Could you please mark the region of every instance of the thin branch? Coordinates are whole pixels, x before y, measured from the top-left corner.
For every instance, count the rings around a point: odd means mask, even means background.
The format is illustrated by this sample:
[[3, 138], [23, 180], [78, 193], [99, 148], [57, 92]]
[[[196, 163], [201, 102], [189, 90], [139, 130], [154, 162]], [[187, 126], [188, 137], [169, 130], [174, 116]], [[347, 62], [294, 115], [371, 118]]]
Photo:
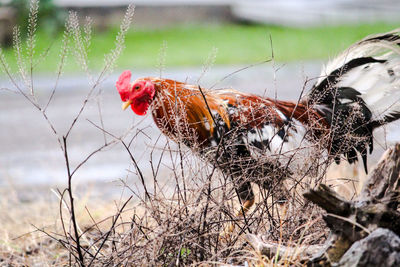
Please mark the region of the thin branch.
[[226, 79], [240, 72], [253, 67], [256, 66], [261, 65], [267, 63], [271, 61], [271, 59], [269, 59], [267, 60], [261, 61], [261, 62], [249, 65], [239, 69], [231, 73], [230, 73], [222, 78], [212, 85], [209, 89], [213, 89], [216, 86], [222, 82]]
[[78, 253], [80, 265], [84, 267], [85, 266], [84, 262], [84, 258], [82, 252], [80, 242], [80, 237], [78, 233], [77, 221], [76, 220], [75, 213], [74, 200], [72, 192], [72, 175], [70, 169], [69, 159], [67, 149], [67, 138], [68, 137], [64, 136], [63, 137], [64, 157], [67, 170], [68, 180], [68, 190], [70, 201], [71, 216], [71, 220], [73, 224], [75, 239], [77, 246], [76, 248]]

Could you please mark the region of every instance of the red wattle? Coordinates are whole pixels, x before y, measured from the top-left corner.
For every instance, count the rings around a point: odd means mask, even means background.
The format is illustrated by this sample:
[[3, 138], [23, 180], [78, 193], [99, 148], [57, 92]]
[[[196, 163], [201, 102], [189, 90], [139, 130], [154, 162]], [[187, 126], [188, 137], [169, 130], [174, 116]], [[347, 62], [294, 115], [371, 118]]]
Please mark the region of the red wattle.
[[150, 104], [148, 102], [140, 101], [134, 101], [134, 103], [132, 103], [131, 107], [135, 114], [140, 115], [145, 115], [147, 112], [148, 108]]

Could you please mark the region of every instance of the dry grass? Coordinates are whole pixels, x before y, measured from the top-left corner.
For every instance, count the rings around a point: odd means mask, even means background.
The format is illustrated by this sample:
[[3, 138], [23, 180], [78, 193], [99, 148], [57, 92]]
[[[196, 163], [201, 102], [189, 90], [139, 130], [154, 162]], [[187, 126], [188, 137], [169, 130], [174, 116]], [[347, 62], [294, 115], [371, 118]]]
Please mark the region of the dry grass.
[[[96, 199], [87, 194], [76, 199], [76, 217], [80, 227], [85, 233], [82, 239], [82, 247], [98, 247], [104, 239], [106, 233], [110, 233], [101, 252], [93, 265], [114, 265], [120, 263], [131, 265], [153, 264], [157, 265], [184, 264], [206, 264], [223, 263], [242, 264], [246, 261], [252, 265], [284, 265], [296, 262], [297, 258], [292, 255], [278, 259], [262, 256], [247, 244], [243, 233], [253, 232], [260, 235], [265, 240], [288, 246], [299, 247], [323, 242], [326, 232], [318, 209], [309, 205], [271, 205], [271, 199], [263, 201], [262, 192], [257, 191], [256, 207], [252, 209], [247, 218], [249, 222], [246, 226], [243, 220], [239, 220], [235, 232], [231, 234], [229, 240], [219, 240], [219, 234], [223, 229], [225, 221], [233, 217], [238, 207], [238, 202], [234, 197], [224, 196], [231, 199], [223, 201], [224, 195], [232, 194], [232, 186], [228, 183], [226, 189], [221, 187], [222, 177], [218, 172], [213, 178], [212, 193], [208, 201], [204, 190], [208, 190], [207, 176], [210, 170], [205, 171], [196, 162], [195, 166], [184, 165], [187, 182], [186, 198], [180, 197], [177, 191], [169, 194], [158, 188], [159, 193], [150, 200], [135, 198], [126, 206], [123, 212], [118, 213], [123, 203], [121, 199], [113, 201]], [[15, 265], [47, 265], [52, 266], [70, 264], [70, 252], [56, 240], [43, 232], [49, 233], [54, 237], [64, 238], [59, 211], [59, 200], [53, 192], [39, 192], [29, 201], [21, 201], [18, 191], [8, 190], [2, 193], [1, 211], [0, 258], [3, 262]], [[327, 174], [335, 177], [338, 169], [347, 178], [353, 174], [346, 165]], [[276, 219], [275, 226], [264, 219], [267, 205]], [[117, 214], [121, 214], [113, 228], [112, 226]], [[342, 185], [350, 192], [354, 186]], [[64, 216], [65, 224], [69, 223], [70, 218]], [[130, 190], [127, 184], [125, 190]]]

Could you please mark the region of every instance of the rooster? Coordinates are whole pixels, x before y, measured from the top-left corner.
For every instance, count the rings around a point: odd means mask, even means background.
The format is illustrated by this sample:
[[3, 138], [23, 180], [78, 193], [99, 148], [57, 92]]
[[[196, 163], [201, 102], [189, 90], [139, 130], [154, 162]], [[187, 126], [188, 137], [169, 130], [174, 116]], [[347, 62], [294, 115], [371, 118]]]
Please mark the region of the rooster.
[[168, 79], [152, 77], [140, 78], [131, 83], [131, 71], [123, 71], [116, 84], [117, 89], [123, 102], [123, 111], [130, 106], [135, 114], [144, 115], [150, 111], [156, 124], [165, 135], [178, 142], [182, 142], [197, 154], [217, 167], [234, 180], [241, 207], [239, 214], [243, 214], [254, 204], [254, 194], [251, 187], [251, 182], [255, 182], [268, 189], [279, 188], [284, 178], [305, 165], [304, 157], [310, 157], [315, 149], [322, 150], [328, 163], [339, 162], [344, 159], [353, 164], [360, 156], [367, 172], [367, 154], [373, 151], [373, 130], [400, 118], [400, 41], [399, 30], [391, 32], [367, 37], [353, 45], [324, 67], [318, 80], [308, 93], [297, 103], [277, 100], [240, 92], [232, 89], [216, 90], [208, 90], [198, 86]]

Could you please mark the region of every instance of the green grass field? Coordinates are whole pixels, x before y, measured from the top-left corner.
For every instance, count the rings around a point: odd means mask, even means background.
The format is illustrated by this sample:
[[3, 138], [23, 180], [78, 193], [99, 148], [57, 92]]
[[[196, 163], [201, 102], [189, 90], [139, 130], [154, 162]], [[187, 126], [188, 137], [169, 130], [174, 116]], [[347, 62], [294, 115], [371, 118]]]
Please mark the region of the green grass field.
[[[218, 49], [215, 64], [244, 64], [260, 62], [271, 57], [270, 35], [272, 39], [275, 61], [286, 61], [326, 59], [334, 56], [354, 42], [370, 34], [388, 31], [397, 28], [400, 24], [377, 23], [372, 24], [308, 28], [304, 29], [261, 25], [239, 25], [235, 24], [221, 25], [194, 25], [178, 26], [170, 28], [153, 30], [131, 30], [126, 37], [126, 49], [118, 62], [118, 68], [156, 68], [159, 64], [159, 54], [165, 40], [167, 44], [165, 66], [179, 66], [203, 65], [214, 48]], [[106, 32], [94, 32], [89, 57], [91, 68], [96, 69], [100, 68], [103, 63], [103, 56], [113, 45], [117, 29], [113, 29]], [[38, 50], [35, 56], [40, 57], [40, 52], [51, 46], [49, 56], [36, 68], [40, 71], [52, 72], [57, 66], [61, 36], [52, 37], [38, 31], [36, 46]], [[10, 49], [6, 49], [4, 53], [10, 65], [15, 67], [14, 52]], [[70, 72], [77, 71], [77, 67], [70, 58], [66, 70]]]

